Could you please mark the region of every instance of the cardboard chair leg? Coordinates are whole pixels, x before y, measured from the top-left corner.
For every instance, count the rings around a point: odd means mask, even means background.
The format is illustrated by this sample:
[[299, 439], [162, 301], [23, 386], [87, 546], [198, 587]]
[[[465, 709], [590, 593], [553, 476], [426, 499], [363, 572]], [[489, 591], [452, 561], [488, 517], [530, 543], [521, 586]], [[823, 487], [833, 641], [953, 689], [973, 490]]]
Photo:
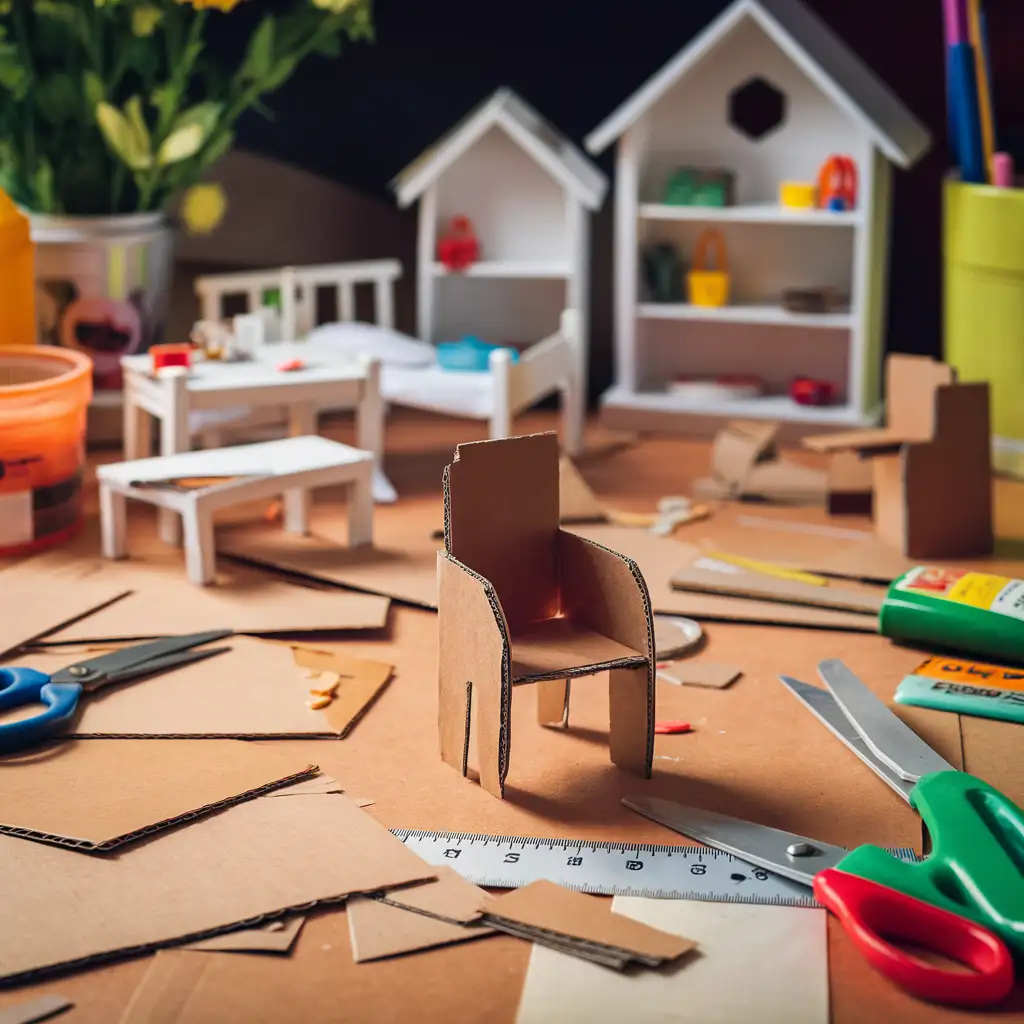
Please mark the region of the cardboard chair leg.
[[465, 776], [467, 772], [467, 766], [472, 696], [472, 683], [444, 672], [443, 663], [439, 678], [439, 741], [442, 760]]
[[546, 726], [557, 726], [568, 729], [569, 700], [571, 681], [566, 679], [542, 681], [537, 684], [538, 719], [539, 724]]
[[609, 673], [610, 695], [610, 752], [612, 762], [622, 768], [646, 778], [651, 777], [653, 754], [653, 714], [648, 714], [648, 706], [653, 707], [654, 694], [647, 664], [638, 666], [612, 669]]
[[508, 737], [503, 735], [503, 729], [510, 729], [511, 697], [506, 701], [502, 693], [501, 678], [499, 673], [482, 684], [474, 683], [472, 696], [473, 710], [475, 717], [480, 783], [484, 790], [502, 800], [504, 780], [501, 772], [501, 755], [503, 744], [508, 744]]

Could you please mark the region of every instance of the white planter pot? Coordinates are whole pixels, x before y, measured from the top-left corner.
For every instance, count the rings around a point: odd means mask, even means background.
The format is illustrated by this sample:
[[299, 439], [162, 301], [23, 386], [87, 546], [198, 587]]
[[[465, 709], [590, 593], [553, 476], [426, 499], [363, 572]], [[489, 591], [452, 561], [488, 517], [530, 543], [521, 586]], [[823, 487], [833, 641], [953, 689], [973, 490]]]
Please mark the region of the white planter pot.
[[32, 237], [36, 247], [36, 292], [40, 342], [67, 346], [87, 354], [94, 362], [94, 387], [99, 401], [121, 393], [120, 356], [141, 352], [162, 340], [166, 325], [173, 264], [173, 228], [160, 212], [102, 217], [67, 217], [31, 216]]

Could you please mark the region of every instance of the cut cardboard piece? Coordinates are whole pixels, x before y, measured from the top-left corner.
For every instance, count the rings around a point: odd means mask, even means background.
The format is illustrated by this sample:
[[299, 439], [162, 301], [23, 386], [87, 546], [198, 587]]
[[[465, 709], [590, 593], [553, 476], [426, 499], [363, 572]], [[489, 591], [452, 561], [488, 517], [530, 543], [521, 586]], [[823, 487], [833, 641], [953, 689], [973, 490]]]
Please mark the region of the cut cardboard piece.
[[[620, 975], [537, 945], [533, 948], [516, 1020], [517, 1024], [546, 1024], [550, 1021], [628, 1021], [634, 1024], [748, 1024], [755, 1021], [784, 1021], [788, 1024], [829, 1024], [829, 953], [825, 910], [683, 900], [662, 900], [615, 896], [611, 911], [672, 933], [696, 937], [699, 950], [676, 970]], [[871, 1013], [861, 1003], [848, 1019], [897, 1019]]]
[[438, 553], [439, 631], [439, 728], [442, 759], [466, 775], [474, 716], [481, 785], [500, 799], [509, 767], [512, 684], [572, 678], [610, 670], [611, 715], [610, 742], [613, 763], [649, 778], [653, 759], [654, 699], [654, 638], [650, 600], [639, 568], [627, 558], [559, 528], [558, 440], [552, 433], [459, 445], [444, 477], [446, 551]]
[[821, 608], [783, 604], [778, 602], [684, 592], [673, 589], [671, 579], [674, 573], [702, 557], [700, 548], [666, 538], [659, 538], [648, 533], [615, 526], [574, 527], [574, 532], [603, 546], [620, 552], [638, 565], [646, 581], [654, 611], [663, 614], [687, 616], [702, 622], [711, 621], [734, 622], [877, 633], [877, 624], [864, 614]]
[[485, 901], [484, 920], [498, 929], [529, 938], [542, 945], [550, 945], [621, 969], [633, 962], [652, 968], [674, 960], [695, 949], [696, 943], [688, 939], [655, 929], [613, 912], [607, 902], [586, 894], [568, 889], [549, 881], [542, 880]]
[[127, 598], [129, 588], [114, 583], [100, 582], [78, 582], [66, 585], [57, 585], [49, 579], [29, 577], [15, 571], [20, 567], [16, 566], [0, 573], [0, 657], [54, 632], [81, 618]]
[[827, 476], [824, 472], [800, 465], [780, 455], [776, 443], [779, 424], [768, 422], [732, 421], [716, 435], [711, 451], [712, 477], [695, 481], [693, 488], [694, 497], [711, 500], [752, 500], [796, 504], [822, 504], [827, 494]]
[[156, 953], [141, 981], [133, 993], [119, 1020], [119, 1024], [175, 1024], [182, 1019], [188, 1003], [201, 979], [215, 958], [197, 956], [190, 952], [184, 953], [174, 950], [163, 950]]
[[658, 678], [676, 685], [698, 686], [723, 690], [737, 680], [742, 674], [741, 669], [704, 659], [675, 661], [659, 665]]
[[823, 587], [760, 573], [743, 571], [723, 572], [702, 568], [699, 561], [677, 571], [672, 577], [672, 586], [679, 590], [772, 601], [788, 604], [856, 612], [876, 616], [880, 613], [883, 595], [869, 590], [857, 590], [831, 586]]
[[[339, 739], [354, 722], [344, 700], [335, 711], [336, 719], [307, 707], [310, 687], [289, 646], [247, 637], [231, 637], [228, 652], [147, 679], [99, 689], [84, 700], [68, 734], [85, 737], [252, 739], [288, 738]], [[353, 658], [354, 678], [341, 681], [358, 694], [379, 690], [381, 678], [391, 673], [391, 666]], [[69, 659], [55, 648], [53, 654], [32, 656], [13, 662], [50, 673], [67, 665]]]
[[[331, 703], [320, 711], [335, 731], [344, 739], [387, 686], [393, 675], [394, 667], [386, 663], [340, 655], [334, 652], [317, 650], [310, 647], [292, 646], [294, 662], [301, 668], [322, 672], [335, 672], [340, 678], [339, 684]], [[309, 680], [315, 687], [315, 680]]]
[[600, 522], [607, 520], [607, 512], [583, 477], [579, 470], [568, 456], [562, 455], [559, 461], [559, 499], [560, 519], [561, 523], [592, 522]]
[[[80, 967], [124, 953], [136, 953], [202, 938], [356, 894], [381, 891], [433, 877], [433, 869], [341, 794], [251, 800], [124, 851], [115, 858], [71, 857], [66, 851], [0, 836], [0, 904], [4, 906], [5, 926], [0, 933], [0, 980], [22, 982], [60, 968]], [[68, 907], [75, 907], [75, 928], [68, 927]]]
[[402, 538], [396, 544], [388, 545], [378, 529], [374, 546], [348, 548], [343, 528], [323, 528], [316, 535], [300, 536], [284, 533], [271, 527], [247, 525], [218, 531], [218, 553], [241, 561], [269, 567], [335, 585], [384, 596], [415, 606], [437, 609], [436, 559], [437, 543], [428, 537]]
[[873, 470], [870, 460], [862, 459], [856, 451], [838, 451], [829, 456], [827, 510], [830, 515], [873, 515]]
[[803, 444], [817, 452], [854, 451], [871, 460], [873, 476], [873, 510], [876, 532], [883, 541], [910, 558], [939, 560], [991, 554], [994, 544], [989, 389], [987, 383], [958, 383], [952, 368], [927, 357], [890, 355], [886, 365], [888, 425], [878, 430], [858, 431], [806, 438]]
[[220, 628], [248, 634], [343, 631], [381, 629], [386, 626], [390, 600], [381, 596], [339, 592], [335, 589], [298, 585], [242, 568], [222, 577], [215, 588], [198, 589], [176, 571], [172, 574], [160, 565], [83, 559], [71, 564], [55, 557], [27, 562], [56, 582], [76, 577], [104, 582], [133, 591], [123, 599], [47, 636], [47, 643], [80, 643], [135, 639]]
[[0, 758], [0, 833], [90, 852], [110, 850], [160, 831], [316, 774], [317, 767], [295, 758], [233, 740], [198, 743], [183, 740], [158, 743], [143, 740], [75, 741], [54, 743], [20, 754]]
[[58, 995], [46, 995], [17, 1005], [0, 1010], [0, 1024], [35, 1024], [42, 1021], [51, 1019], [74, 1005], [70, 1000]]
[[385, 903], [399, 908], [413, 911], [456, 924], [468, 924], [480, 919], [481, 909], [490, 898], [486, 892], [451, 869], [443, 866], [436, 869], [437, 875], [436, 880], [386, 893], [380, 898]]
[[475, 940], [496, 934], [494, 929], [479, 923], [454, 923], [368, 897], [352, 897], [345, 902], [353, 957], [357, 964], [451, 944]]
[[292, 949], [305, 922], [304, 917], [295, 917], [285, 920], [276, 920], [256, 928], [242, 929], [184, 945], [177, 948], [202, 952], [254, 953], [272, 953], [287, 955]]

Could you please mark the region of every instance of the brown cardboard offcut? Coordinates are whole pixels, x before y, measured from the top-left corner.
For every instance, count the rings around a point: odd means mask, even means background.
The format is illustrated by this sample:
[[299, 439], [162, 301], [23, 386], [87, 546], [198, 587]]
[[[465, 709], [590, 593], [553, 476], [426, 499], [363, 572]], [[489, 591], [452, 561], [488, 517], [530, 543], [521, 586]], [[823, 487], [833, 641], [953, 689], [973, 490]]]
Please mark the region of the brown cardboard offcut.
[[293, 649], [293, 657], [297, 666], [321, 672], [332, 671], [341, 677], [335, 696], [330, 704], [321, 711], [332, 729], [336, 730], [340, 738], [345, 738], [359, 720], [388, 684], [393, 675], [393, 666], [372, 660], [356, 658], [296, 645]]
[[[309, 709], [309, 681], [303, 678], [289, 645], [238, 636], [230, 638], [230, 650], [213, 658], [191, 663], [154, 677], [96, 691], [84, 700], [70, 733], [81, 737], [248, 738], [305, 738], [338, 739], [353, 723], [349, 708], [343, 701], [335, 712], [342, 720], [336, 725], [326, 713]], [[341, 681], [364, 697], [367, 691], [379, 689], [383, 677], [390, 675], [391, 667], [363, 659], [352, 659], [353, 679]], [[17, 662], [49, 673], [67, 665], [69, 659], [55, 648], [52, 655], [35, 654]]]
[[45, 995], [32, 1000], [0, 1011], [0, 1024], [34, 1024], [41, 1021], [48, 1020], [70, 1008], [74, 1005], [70, 1000], [58, 995]]
[[592, 896], [567, 889], [552, 882], [542, 880], [486, 901], [482, 906], [485, 921], [498, 929], [525, 938], [621, 969], [634, 962], [651, 968], [679, 958], [697, 946], [693, 941], [655, 929], [634, 920], [612, 912], [608, 904]]
[[85, 851], [109, 850], [293, 782], [316, 775], [317, 767], [252, 745], [230, 740], [199, 743], [180, 740], [157, 742], [141, 740], [75, 741], [54, 743], [20, 754], [0, 758], [0, 833]]
[[672, 586], [679, 590], [772, 601], [788, 604], [857, 612], [877, 616], [881, 610], [882, 595], [865, 590], [861, 591], [830, 586], [824, 587], [761, 573], [744, 571], [720, 572], [693, 564], [678, 570], [672, 577]]
[[742, 674], [741, 669], [704, 659], [667, 662], [659, 665], [658, 678], [676, 685], [689, 685], [719, 689], [724, 689], [737, 680]]
[[285, 920], [275, 920], [256, 928], [241, 929], [183, 945], [177, 948], [203, 952], [258, 953], [274, 953], [286, 955], [291, 951], [305, 922], [304, 917], [295, 917]]
[[[60, 849], [0, 836], [0, 903], [4, 908], [4, 927], [0, 932], [0, 982], [22, 982], [60, 968], [78, 967], [122, 954], [134, 954], [185, 941], [191, 941], [359, 893], [376, 892], [433, 877], [434, 870], [343, 795], [314, 795], [248, 801], [120, 853], [116, 858], [74, 857]], [[75, 927], [69, 927], [68, 908], [73, 907]]]
[[437, 867], [436, 880], [386, 893], [380, 898], [383, 902], [399, 908], [411, 910], [441, 920], [459, 924], [468, 924], [478, 920], [481, 914], [481, 906], [490, 898], [486, 892], [449, 867]]
[[600, 522], [607, 520], [607, 512], [583, 477], [579, 470], [568, 456], [562, 455], [559, 461], [559, 501], [560, 519], [561, 523]]

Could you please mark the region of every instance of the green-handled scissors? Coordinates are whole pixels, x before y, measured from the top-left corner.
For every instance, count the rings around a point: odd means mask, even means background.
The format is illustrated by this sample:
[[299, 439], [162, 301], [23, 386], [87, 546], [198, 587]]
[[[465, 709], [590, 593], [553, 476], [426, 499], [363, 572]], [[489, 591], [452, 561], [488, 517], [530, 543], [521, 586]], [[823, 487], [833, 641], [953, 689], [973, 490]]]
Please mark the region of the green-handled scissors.
[[39, 713], [22, 719], [0, 723], [0, 752], [17, 751], [36, 744], [67, 729], [76, 712], [83, 693], [101, 686], [151, 675], [225, 651], [226, 647], [210, 648], [202, 646], [233, 634], [231, 630], [218, 630], [170, 637], [127, 647], [95, 658], [77, 662], [51, 674], [24, 667], [0, 667], [0, 712], [33, 705], [43, 705]]

